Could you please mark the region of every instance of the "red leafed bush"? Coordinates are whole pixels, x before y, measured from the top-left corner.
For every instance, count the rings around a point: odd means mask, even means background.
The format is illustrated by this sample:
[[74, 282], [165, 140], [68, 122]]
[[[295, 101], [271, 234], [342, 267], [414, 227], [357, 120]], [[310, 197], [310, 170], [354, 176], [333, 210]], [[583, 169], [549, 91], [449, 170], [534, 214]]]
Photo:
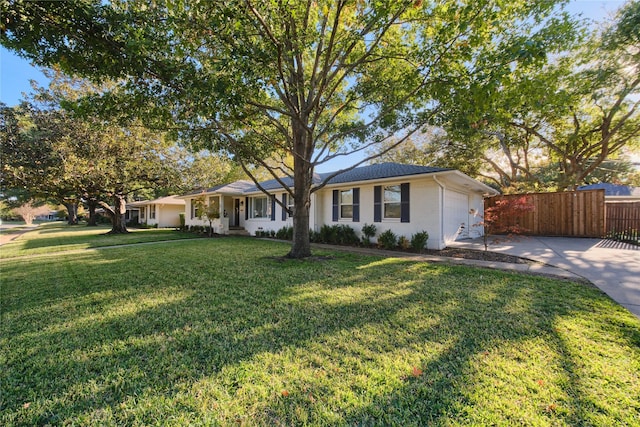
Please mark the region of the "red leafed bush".
[[528, 230], [520, 225], [519, 221], [525, 214], [534, 210], [534, 206], [526, 195], [518, 197], [509, 197], [496, 200], [493, 205], [485, 210], [481, 221], [474, 225], [483, 227], [484, 231], [484, 245], [486, 251], [488, 246], [488, 235], [493, 234], [504, 234], [508, 237], [514, 235], [526, 233]]

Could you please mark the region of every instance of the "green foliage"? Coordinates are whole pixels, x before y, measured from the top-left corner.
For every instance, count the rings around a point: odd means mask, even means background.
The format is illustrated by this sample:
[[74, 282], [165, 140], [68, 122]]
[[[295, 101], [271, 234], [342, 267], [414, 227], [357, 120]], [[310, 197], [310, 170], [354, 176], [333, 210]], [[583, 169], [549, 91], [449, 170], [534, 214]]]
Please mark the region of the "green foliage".
[[422, 252], [426, 247], [429, 236], [428, 232], [423, 230], [419, 232], [415, 233], [411, 236], [410, 245], [413, 250], [417, 252]]
[[284, 240], [292, 240], [293, 238], [293, 227], [289, 226], [285, 226], [283, 227], [277, 231], [275, 236], [277, 239]]
[[363, 244], [367, 247], [371, 245], [371, 238], [375, 237], [377, 229], [377, 227], [373, 224], [369, 224], [365, 223], [362, 228], [361, 230], [362, 234], [362, 238]]
[[360, 241], [354, 229], [348, 225], [344, 224], [329, 225], [325, 224], [321, 226], [316, 242], [321, 243], [343, 245], [357, 245]]
[[398, 244], [398, 237], [390, 228], [380, 234], [378, 238], [378, 245], [387, 250], [392, 250], [396, 248]]
[[[555, 29], [563, 25], [554, 8], [557, 1], [536, 2], [517, 0], [489, 6], [483, 2], [456, 2], [438, 3], [374, 1], [252, 2], [233, 0], [212, 7], [211, 2], [149, 2], [144, 0], [106, 3], [71, 0], [64, 2], [14, 2], [0, 10], [4, 19], [0, 43], [39, 64], [59, 64], [64, 71], [100, 81], [110, 78], [118, 82], [107, 90], [75, 102], [78, 111], [141, 121], [153, 128], [171, 128], [170, 136], [182, 140], [193, 149], [230, 152], [246, 171], [251, 163], [269, 170], [273, 176], [293, 175], [297, 204], [310, 199], [313, 168], [332, 158], [362, 150], [366, 145], [407, 137], [435, 119], [442, 104], [481, 75], [481, 87], [492, 92], [503, 85], [504, 78], [515, 66], [543, 61], [548, 50], [564, 42]], [[310, 255], [306, 227], [297, 230], [290, 256], [301, 258]], [[294, 215], [307, 215], [308, 210], [295, 208]]]
[[[437, 153], [444, 153], [443, 158], [456, 157], [459, 161], [477, 165], [480, 159], [483, 167], [476, 172], [490, 178], [506, 193], [572, 189], [597, 179], [607, 161], [615, 159], [622, 153], [640, 150], [640, 63], [636, 33], [631, 34], [632, 23], [640, 21], [640, 9], [634, 1], [624, 5], [613, 23], [588, 32], [577, 24], [567, 20], [558, 28], [561, 32], [543, 32], [556, 51], [553, 61], [517, 65], [511, 73], [500, 76], [501, 87], [485, 86], [482, 79], [495, 77], [488, 73], [474, 76], [466, 89], [455, 92], [449, 103], [443, 102], [440, 122], [447, 132], [449, 142], [427, 146]], [[622, 173], [620, 177], [625, 180], [628, 174]]]
[[186, 226], [185, 213], [179, 213], [179, 218], [180, 230], [183, 231], [185, 230]]

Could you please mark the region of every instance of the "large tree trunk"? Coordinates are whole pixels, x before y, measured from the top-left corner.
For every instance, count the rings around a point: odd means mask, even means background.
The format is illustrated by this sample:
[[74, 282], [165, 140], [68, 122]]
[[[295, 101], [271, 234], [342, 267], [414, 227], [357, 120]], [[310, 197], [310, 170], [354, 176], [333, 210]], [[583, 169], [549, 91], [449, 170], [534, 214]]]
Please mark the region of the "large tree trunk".
[[97, 207], [99, 204], [98, 200], [94, 199], [95, 198], [91, 198], [86, 201], [89, 212], [89, 217], [87, 225], [90, 226], [97, 226], [97, 220], [96, 211]]
[[128, 233], [126, 226], [125, 214], [126, 212], [126, 203], [125, 196], [121, 194], [115, 194], [114, 197], [114, 214], [112, 218], [112, 230], [108, 233], [113, 234]]
[[107, 204], [103, 202], [99, 202], [99, 205], [103, 207], [109, 216], [112, 222], [112, 229], [106, 234], [119, 234], [128, 233], [126, 226], [125, 216], [126, 208], [126, 202], [124, 194], [113, 194], [114, 202], [114, 208], [112, 208]]
[[77, 214], [78, 210], [78, 202], [74, 201], [67, 201], [63, 203], [66, 209], [67, 209], [68, 217], [68, 225], [77, 225], [78, 223], [78, 218]]
[[294, 201], [293, 224], [293, 241], [291, 249], [287, 256], [290, 258], [303, 258], [311, 256], [309, 229], [310, 231], [310, 200], [311, 196], [310, 192], [311, 188], [311, 170], [308, 163], [296, 156], [294, 160]]

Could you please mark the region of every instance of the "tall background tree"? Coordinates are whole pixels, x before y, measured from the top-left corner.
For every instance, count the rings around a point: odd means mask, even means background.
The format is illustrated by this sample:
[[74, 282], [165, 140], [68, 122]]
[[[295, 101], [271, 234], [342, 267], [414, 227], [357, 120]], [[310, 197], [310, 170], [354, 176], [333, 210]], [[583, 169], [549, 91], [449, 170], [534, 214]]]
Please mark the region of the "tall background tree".
[[[614, 21], [574, 39], [560, 50], [549, 63], [539, 61], [521, 62], [509, 74], [476, 76], [452, 95], [440, 112], [438, 120], [447, 137], [433, 138], [419, 150], [423, 153], [437, 153], [440, 159], [454, 159], [467, 161], [469, 167], [504, 191], [549, 190], [573, 189], [592, 180], [606, 169], [611, 170], [611, 161], [624, 165], [624, 154], [640, 149], [640, 46], [638, 29], [640, 24], [640, 2], [630, 2], [620, 9]], [[487, 84], [487, 79], [499, 78], [500, 85]]]
[[[262, 166], [287, 189], [294, 201], [294, 234], [290, 257], [310, 256], [309, 213], [311, 194], [327, 183], [313, 181], [314, 169], [326, 162], [393, 139], [399, 144], [435, 117], [443, 100], [478, 75], [499, 76], [510, 71], [514, 63], [545, 59], [546, 51], [565, 42], [562, 33], [572, 28], [555, 8], [556, 1], [478, 0], [465, 2], [320, 0], [269, 2], [244, 0], [175, 2], [119, 1], [77, 1], [57, 2], [11, 2], [3, 8], [2, 44], [42, 65], [59, 64], [62, 69], [98, 80], [105, 78], [121, 79], [118, 87], [85, 100], [80, 109], [97, 109], [112, 116], [137, 116], [155, 128], [168, 129], [195, 149], [228, 150], [250, 173], [250, 165]], [[264, 159], [289, 159], [293, 162], [268, 162]], [[485, 81], [485, 85], [496, 85], [499, 79]], [[280, 178], [292, 177], [292, 187]]]
[[52, 73], [50, 88], [37, 88], [31, 99], [14, 108], [2, 107], [2, 117], [8, 131], [3, 135], [2, 154], [2, 187], [7, 190], [20, 189], [35, 198], [45, 200], [54, 200], [66, 206], [70, 225], [77, 222], [77, 207], [82, 200], [88, 205], [91, 225], [97, 207], [102, 206], [112, 219], [112, 233], [127, 232], [123, 218], [128, 195], [141, 190], [162, 187], [178, 180], [179, 172], [176, 165], [169, 160], [173, 143], [164, 139], [162, 134], [150, 131], [139, 124], [126, 127], [94, 118], [77, 116], [60, 108], [60, 102], [82, 96], [86, 91], [86, 82], [76, 79], [70, 79], [59, 73]]

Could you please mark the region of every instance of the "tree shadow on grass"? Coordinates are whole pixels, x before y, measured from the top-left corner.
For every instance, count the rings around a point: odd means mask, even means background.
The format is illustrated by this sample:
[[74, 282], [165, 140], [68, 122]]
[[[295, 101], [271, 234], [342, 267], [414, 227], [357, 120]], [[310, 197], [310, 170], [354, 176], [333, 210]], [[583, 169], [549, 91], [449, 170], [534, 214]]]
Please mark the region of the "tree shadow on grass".
[[[211, 419], [230, 424], [241, 414], [200, 408], [198, 392], [207, 393], [204, 383], [215, 389], [208, 394], [231, 396], [246, 389], [252, 373], [239, 374], [244, 363], [259, 369], [260, 358], [291, 352], [303, 355], [302, 364], [333, 365], [348, 378], [366, 375], [368, 365], [378, 364], [378, 356], [414, 352], [427, 344], [439, 349], [421, 360], [419, 376], [407, 372], [396, 390], [367, 399], [368, 405], [346, 403], [333, 408], [329, 419], [315, 404], [279, 398], [277, 389], [271, 399], [259, 399], [246, 408], [257, 424], [274, 423], [329, 422], [356, 424], [441, 422], [463, 418], [471, 403], [465, 391], [475, 374], [468, 366], [478, 353], [507, 344], [554, 333], [554, 318], [585, 310], [580, 297], [568, 295], [568, 303], [550, 305], [541, 287], [518, 288], [519, 277], [473, 270], [442, 266], [436, 267], [404, 260], [380, 261], [376, 258], [338, 255], [335, 260], [318, 263], [278, 263], [259, 258], [268, 244], [252, 242], [229, 248], [222, 244], [217, 252], [201, 243], [178, 248], [152, 248], [142, 252], [117, 250], [66, 261], [65, 267], [77, 283], [46, 294], [28, 305], [29, 325], [21, 324], [20, 304], [15, 304], [8, 323], [2, 326], [7, 362], [2, 374], [8, 392], [2, 405], [2, 420], [10, 424], [55, 424], [69, 421], [120, 424], [155, 424], [176, 417], [187, 423]], [[321, 403], [335, 405], [337, 394], [346, 392], [332, 388], [328, 383], [318, 384]], [[233, 266], [223, 260], [241, 257], [252, 266], [250, 275], [245, 265]], [[55, 281], [42, 280], [36, 284], [43, 289], [55, 285]], [[145, 260], [163, 256], [163, 268]], [[567, 355], [566, 368], [571, 373], [571, 359]], [[354, 373], [344, 367], [355, 363]], [[255, 245], [253, 253], [247, 253], [248, 245]], [[559, 346], [557, 354], [569, 354]], [[101, 278], [91, 275], [103, 271]]]

